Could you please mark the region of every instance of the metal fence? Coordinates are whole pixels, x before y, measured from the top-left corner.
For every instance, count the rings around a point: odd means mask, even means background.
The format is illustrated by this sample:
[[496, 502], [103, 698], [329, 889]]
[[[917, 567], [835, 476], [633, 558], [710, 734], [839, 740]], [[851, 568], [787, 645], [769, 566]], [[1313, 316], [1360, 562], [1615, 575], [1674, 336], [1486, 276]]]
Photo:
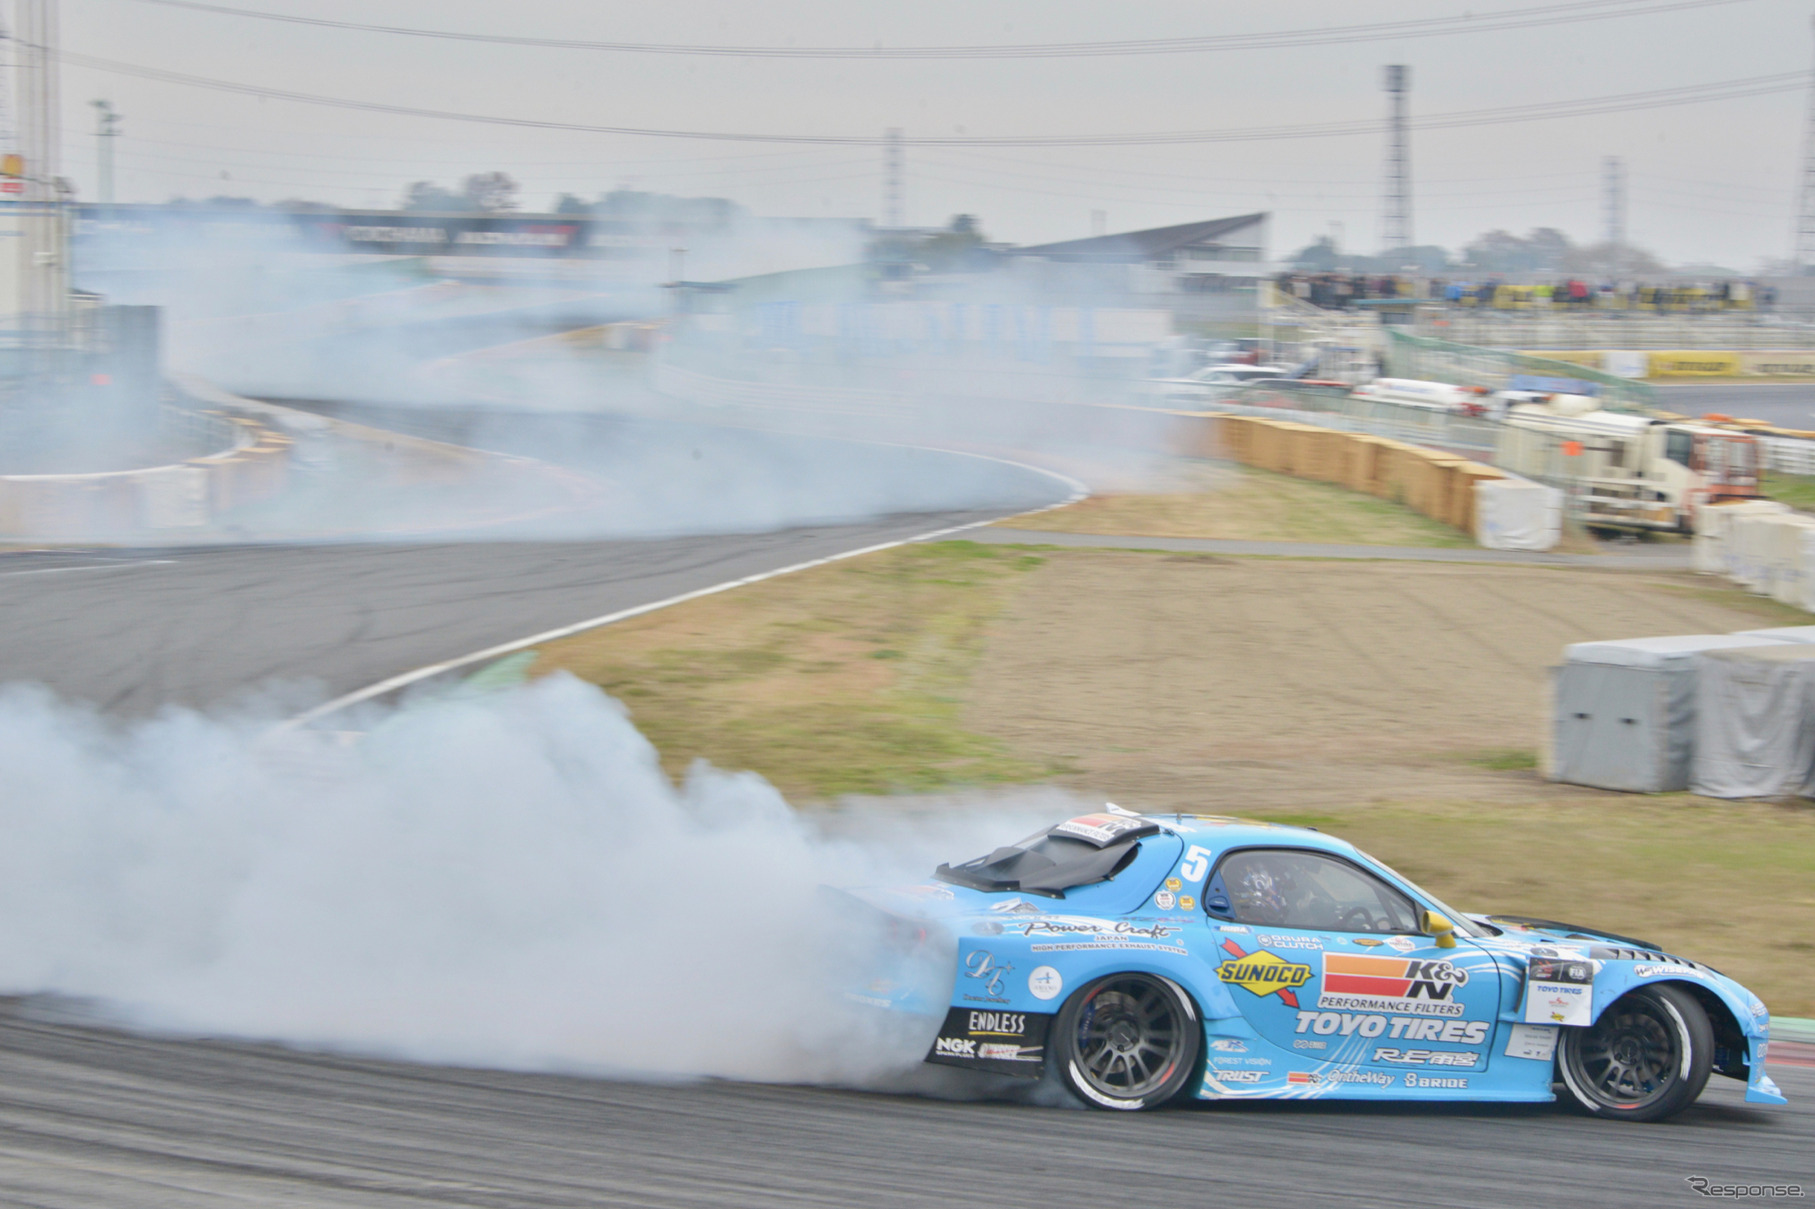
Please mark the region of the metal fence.
[[1641, 412], [1653, 407], [1656, 397], [1650, 385], [1567, 362], [1538, 357], [1511, 350], [1458, 343], [1390, 329], [1386, 355], [1388, 376], [1439, 381], [1494, 390], [1505, 389], [1512, 376], [1521, 375], [1578, 380], [1596, 386], [1602, 406], [1610, 410]]
[[[1458, 452], [1489, 461], [1494, 450], [1498, 423], [1491, 419], [1385, 401], [1358, 398], [1331, 389], [1282, 383], [1241, 389], [1211, 408], [1216, 411], [1301, 422]], [[1269, 405], [1262, 400], [1288, 398], [1293, 406]]]
[[1418, 333], [1460, 343], [1515, 349], [1616, 350], [1718, 349], [1723, 350], [1815, 350], [1815, 323], [1798, 316], [1752, 312], [1698, 315], [1545, 311], [1515, 312], [1477, 311], [1453, 308], [1420, 308], [1414, 319]]
[[1765, 452], [1764, 463], [1766, 469], [1774, 472], [1799, 475], [1815, 476], [1815, 441], [1791, 438], [1759, 437], [1759, 441]]

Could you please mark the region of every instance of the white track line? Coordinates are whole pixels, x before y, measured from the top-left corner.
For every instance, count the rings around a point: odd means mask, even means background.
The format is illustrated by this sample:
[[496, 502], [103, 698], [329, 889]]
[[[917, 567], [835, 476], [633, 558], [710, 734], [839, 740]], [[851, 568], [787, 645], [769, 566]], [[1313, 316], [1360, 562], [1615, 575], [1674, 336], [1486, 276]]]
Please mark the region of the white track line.
[[0, 577], [5, 577], [86, 571], [115, 570], [157, 565], [170, 565], [178, 561], [173, 559], [151, 559], [143, 560], [123, 561], [75, 566], [39, 568], [9, 571], [0, 571]]
[[279, 731], [305, 727], [329, 715], [443, 673], [490, 660], [554, 640], [750, 584], [913, 543], [934, 540], [1015, 517], [1035, 515], [1074, 503], [1090, 495], [1086, 484], [1060, 472], [1007, 459], [963, 451], [934, 450], [941, 453], [980, 459], [1030, 471], [1059, 481], [1071, 491], [1067, 499], [1043, 507], [987, 520], [977, 521], [876, 544], [728, 581], [643, 605], [632, 607], [402, 673], [332, 700], [299, 715], [278, 727]]

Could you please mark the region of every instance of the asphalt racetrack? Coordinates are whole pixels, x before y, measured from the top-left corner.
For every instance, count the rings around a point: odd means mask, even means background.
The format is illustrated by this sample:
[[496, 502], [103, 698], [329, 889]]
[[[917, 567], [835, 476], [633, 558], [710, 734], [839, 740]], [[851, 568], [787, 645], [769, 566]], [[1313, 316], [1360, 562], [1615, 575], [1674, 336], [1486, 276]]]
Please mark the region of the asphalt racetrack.
[[1000, 510], [911, 515], [777, 532], [615, 541], [350, 544], [213, 547], [101, 554], [37, 552], [0, 553], [0, 668], [6, 681], [34, 681], [119, 714], [146, 714], [165, 704], [207, 706], [227, 703], [260, 686], [289, 685], [318, 699], [338, 696], [399, 673], [576, 622], [777, 568], [1002, 515]]
[[[589, 1206], [1276, 1205], [1663, 1205], [1698, 1201], [1684, 1180], [1815, 1185], [1815, 1069], [1773, 1065], [1790, 1107], [1746, 1107], [1738, 1084], [1717, 1078], [1698, 1106], [1666, 1126], [1632, 1126], [1587, 1120], [1554, 1107], [1415, 1107], [1314, 1104], [1211, 1105], [1132, 1117], [987, 1099], [966, 1102], [795, 1086], [642, 1083], [409, 1065], [253, 1044], [143, 1037], [71, 1018], [65, 1005], [0, 1000], [0, 1205], [89, 1209], [98, 1206]], [[606, 542], [359, 545], [0, 554], [0, 665], [8, 679], [35, 679], [119, 713], [144, 713], [165, 704], [215, 705], [269, 681], [313, 681], [322, 696], [345, 692], [411, 667], [729, 579], [996, 514], [919, 515], [774, 533]], [[659, 987], [650, 986], [650, 1045], [686, 1044], [663, 1034]]]
[[[1646, 1206], [1698, 1203], [1685, 1178], [1732, 1184], [1815, 1182], [1815, 1069], [1777, 1068], [1789, 1108], [1744, 1106], [1739, 1083], [1717, 1078], [1697, 1105], [1668, 1125], [1638, 1126], [1585, 1119], [1549, 1106], [1210, 1105], [1133, 1115], [796, 1087], [713, 1083], [664, 1085], [428, 1067], [301, 1053], [275, 1046], [159, 1040], [35, 1018], [18, 1005], [0, 1005], [0, 1204], [49, 1207], [414, 1206], [853, 1206], [1170, 1206]], [[666, 1043], [652, 998], [651, 1043]]]
[[1781, 427], [1807, 430], [1815, 427], [1815, 384], [1769, 383], [1752, 384], [1730, 383], [1684, 383], [1660, 385], [1655, 388], [1658, 405], [1665, 409], [1693, 416], [1714, 412], [1738, 418], [1762, 420]]

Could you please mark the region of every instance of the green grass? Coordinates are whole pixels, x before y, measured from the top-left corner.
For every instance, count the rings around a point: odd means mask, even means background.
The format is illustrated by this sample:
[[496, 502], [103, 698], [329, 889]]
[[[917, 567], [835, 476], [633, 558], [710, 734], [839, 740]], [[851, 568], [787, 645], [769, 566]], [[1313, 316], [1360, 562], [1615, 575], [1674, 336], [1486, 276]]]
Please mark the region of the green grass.
[[1536, 750], [1520, 748], [1492, 749], [1463, 755], [1463, 762], [1475, 767], [1496, 771], [1519, 771], [1536, 769], [1538, 765]]
[[1815, 476], [1792, 475], [1773, 471], [1764, 471], [1760, 479], [1760, 490], [1764, 496], [1787, 504], [1796, 509], [1804, 511], [1815, 511]]

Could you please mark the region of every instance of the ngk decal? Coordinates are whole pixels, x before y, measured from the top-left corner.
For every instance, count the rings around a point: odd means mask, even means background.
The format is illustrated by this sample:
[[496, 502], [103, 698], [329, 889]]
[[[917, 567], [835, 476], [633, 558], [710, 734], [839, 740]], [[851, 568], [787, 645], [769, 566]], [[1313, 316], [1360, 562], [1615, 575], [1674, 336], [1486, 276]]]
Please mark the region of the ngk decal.
[[1451, 998], [1453, 990], [1468, 983], [1468, 973], [1448, 961], [1395, 956], [1354, 955], [1325, 952], [1323, 956], [1323, 980], [1317, 1005], [1324, 1008], [1398, 1012], [1422, 1016], [1461, 1016], [1465, 1007]]

